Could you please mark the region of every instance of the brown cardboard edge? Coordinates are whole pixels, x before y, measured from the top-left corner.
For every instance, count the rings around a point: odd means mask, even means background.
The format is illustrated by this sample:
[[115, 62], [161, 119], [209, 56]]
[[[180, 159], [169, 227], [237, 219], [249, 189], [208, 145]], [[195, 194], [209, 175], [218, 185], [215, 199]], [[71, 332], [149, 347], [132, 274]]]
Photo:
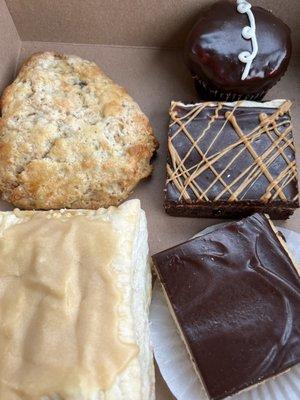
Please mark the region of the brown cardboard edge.
[[11, 82], [15, 75], [16, 70], [18, 62], [19, 55], [21, 50], [21, 40], [18, 33], [12, 18], [10, 14], [6, 4], [4, 0], [0, 0], [0, 53], [1, 57], [0, 68], [0, 93]]
[[[117, 45], [122, 45], [126, 44], [164, 47], [168, 46], [182, 48], [187, 34], [198, 18], [199, 13], [207, 4], [211, 4], [216, 0], [165, 0], [159, 3], [155, 0], [142, 1], [138, 0], [124, 0], [120, 1], [96, 0], [81, 1], [77, 0], [22, 0], [5, 0], [22, 40], [39, 41], [62, 41], [68, 43], [78, 42], [83, 43], [93, 43]], [[282, 18], [291, 28], [293, 35], [294, 50], [299, 54], [300, 32], [298, 26], [299, 0], [290, 0], [288, 9], [283, 0], [250, 0], [253, 6], [260, 5], [273, 11], [275, 15]]]

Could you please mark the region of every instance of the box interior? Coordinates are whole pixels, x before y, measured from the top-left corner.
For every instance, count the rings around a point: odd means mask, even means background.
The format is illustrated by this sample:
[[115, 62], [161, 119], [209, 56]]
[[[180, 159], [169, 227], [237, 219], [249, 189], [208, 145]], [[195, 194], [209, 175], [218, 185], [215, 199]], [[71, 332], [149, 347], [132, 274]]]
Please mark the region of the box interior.
[[[196, 97], [191, 78], [183, 63], [182, 48], [186, 34], [195, 21], [201, 8], [214, 1], [196, 0], [165, 0], [161, 2], [154, 0], [143, 1], [139, 0], [84, 0], [51, 0], [0, 0], [0, 88], [1, 92], [13, 79], [23, 61], [34, 52], [50, 50], [77, 55], [94, 61], [114, 80], [125, 87], [149, 117], [160, 145], [152, 178], [140, 184], [131, 197], [141, 198], [143, 208], [147, 213], [151, 253], [157, 252], [187, 239], [207, 226], [220, 222], [220, 220], [175, 218], [166, 215], [163, 209], [163, 191], [165, 180], [166, 145], [168, 121], [168, 110], [171, 100], [195, 101]], [[293, 59], [286, 75], [267, 95], [265, 99], [288, 98], [294, 102], [293, 115], [294, 134], [298, 156], [298, 167], [300, 171], [300, 96], [300, 28], [298, 24], [300, 13], [300, 0], [288, 0], [288, 8], [287, 2], [275, 0], [255, 1], [250, 2], [270, 9], [289, 24], [293, 33]], [[300, 209], [286, 222], [280, 221], [276, 224], [300, 232]], [[164, 400], [172, 398], [162, 381], [158, 376], [158, 399]], [[8, 204], [0, 201], [0, 210], [7, 210], [13, 208]]]
[[[18, 31], [22, 41], [41, 41], [73, 43], [87, 43], [113, 45], [163, 47], [181, 47], [190, 28], [195, 21], [201, 8], [213, 3], [216, 0], [166, 0], [162, 1], [154, 0], [83, 0], [5, 0]], [[300, 32], [298, 28], [299, 12], [299, 0], [282, 1], [278, 0], [251, 0], [251, 4], [260, 5], [271, 10], [277, 15], [285, 20], [291, 28], [293, 32], [294, 43], [297, 47], [298, 54], [300, 47]]]

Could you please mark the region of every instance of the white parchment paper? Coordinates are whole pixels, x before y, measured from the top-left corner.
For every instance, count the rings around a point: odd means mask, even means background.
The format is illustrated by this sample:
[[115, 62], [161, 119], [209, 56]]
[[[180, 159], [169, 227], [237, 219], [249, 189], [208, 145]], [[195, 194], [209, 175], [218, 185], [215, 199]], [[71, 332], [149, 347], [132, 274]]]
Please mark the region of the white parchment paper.
[[[174, 396], [179, 400], [208, 400], [207, 395], [195, 372], [185, 347], [180, 337], [176, 326], [170, 313], [159, 283], [160, 282], [156, 282], [154, 288], [152, 302], [150, 310], [151, 336], [155, 357], [162, 375]], [[271, 379], [251, 389], [231, 397], [232, 400], [300, 400], [300, 364], [286, 373]], [[288, 230], [283, 228], [278, 228], [284, 235], [286, 239], [288, 247], [298, 264], [300, 264], [300, 234]], [[219, 225], [203, 231], [200, 235], [221, 226]]]

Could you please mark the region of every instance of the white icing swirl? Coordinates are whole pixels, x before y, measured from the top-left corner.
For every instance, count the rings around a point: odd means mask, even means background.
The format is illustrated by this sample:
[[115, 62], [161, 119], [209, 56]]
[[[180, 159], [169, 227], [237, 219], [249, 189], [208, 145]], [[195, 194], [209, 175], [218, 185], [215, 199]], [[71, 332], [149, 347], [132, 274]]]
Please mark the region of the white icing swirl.
[[241, 62], [246, 64], [245, 68], [242, 75], [242, 80], [244, 80], [248, 77], [252, 64], [252, 63], [256, 56], [258, 52], [258, 45], [256, 35], [256, 26], [255, 19], [253, 13], [251, 9], [251, 5], [248, 1], [244, 0], [237, 0], [237, 11], [242, 14], [247, 14], [249, 21], [250, 26], [245, 26], [242, 31], [242, 37], [247, 40], [251, 40], [252, 46], [252, 54], [248, 51], [244, 51], [240, 53], [238, 57]]

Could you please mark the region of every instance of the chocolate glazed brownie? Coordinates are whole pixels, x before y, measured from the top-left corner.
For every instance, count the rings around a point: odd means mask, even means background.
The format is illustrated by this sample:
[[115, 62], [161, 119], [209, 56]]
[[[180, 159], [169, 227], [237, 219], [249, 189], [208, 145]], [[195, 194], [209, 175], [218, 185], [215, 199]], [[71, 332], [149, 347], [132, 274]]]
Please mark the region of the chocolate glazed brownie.
[[168, 145], [167, 178], [165, 193], [165, 208], [168, 213], [175, 216], [200, 217], [241, 217], [257, 212], [268, 213], [273, 219], [287, 219], [299, 205], [297, 171], [290, 113], [291, 101], [277, 100], [267, 103], [246, 102], [224, 103], [200, 103], [189, 105], [174, 101], [171, 106]]
[[274, 229], [270, 220], [264, 215], [256, 214], [238, 222], [233, 222], [204, 235], [164, 251], [153, 256], [154, 266], [168, 299], [170, 308], [191, 356], [195, 368], [202, 380], [211, 400], [220, 400], [285, 371], [300, 361], [300, 278], [295, 265], [281, 239]]

